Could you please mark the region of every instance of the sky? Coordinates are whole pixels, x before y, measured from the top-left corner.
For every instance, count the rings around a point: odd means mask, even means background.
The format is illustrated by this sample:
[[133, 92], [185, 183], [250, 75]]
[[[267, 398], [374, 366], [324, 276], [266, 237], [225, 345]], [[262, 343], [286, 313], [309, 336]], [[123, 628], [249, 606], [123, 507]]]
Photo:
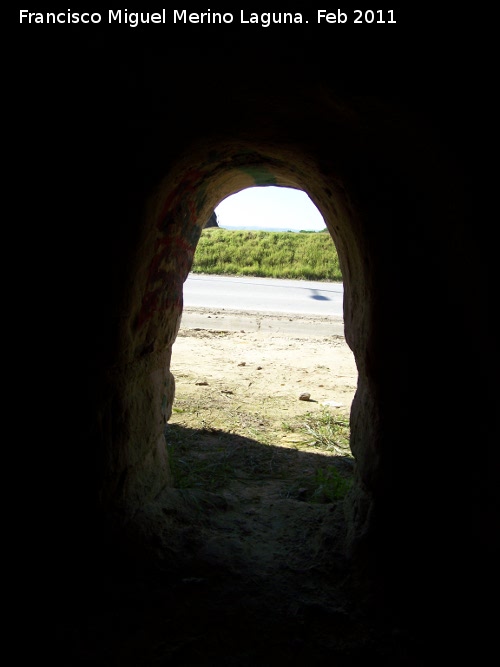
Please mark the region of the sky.
[[248, 188], [224, 199], [215, 209], [220, 227], [225, 228], [243, 228], [300, 231], [300, 230], [317, 231], [323, 230], [326, 226], [321, 214], [305, 192], [291, 188], [268, 186]]

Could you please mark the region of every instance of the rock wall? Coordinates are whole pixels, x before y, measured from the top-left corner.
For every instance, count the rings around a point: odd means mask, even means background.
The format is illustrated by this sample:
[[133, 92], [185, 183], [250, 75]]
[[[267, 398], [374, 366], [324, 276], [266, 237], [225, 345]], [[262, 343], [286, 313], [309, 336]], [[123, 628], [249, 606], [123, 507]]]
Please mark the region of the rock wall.
[[217, 215], [214, 211], [207, 222], [204, 226], [204, 228], [208, 228], [219, 227]]

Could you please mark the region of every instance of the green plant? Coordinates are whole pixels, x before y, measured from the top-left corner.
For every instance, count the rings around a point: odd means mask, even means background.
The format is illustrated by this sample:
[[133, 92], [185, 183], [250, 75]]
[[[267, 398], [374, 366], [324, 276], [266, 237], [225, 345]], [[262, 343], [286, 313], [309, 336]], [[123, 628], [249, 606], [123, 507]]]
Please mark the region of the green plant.
[[315, 488], [311, 496], [311, 501], [316, 502], [332, 502], [344, 498], [352, 484], [352, 477], [343, 477], [333, 465], [326, 468], [318, 469], [315, 474]]
[[308, 413], [302, 429], [305, 433], [306, 437], [300, 444], [328, 451], [332, 451], [340, 455], [352, 457], [349, 441], [350, 437], [350, 426], [349, 419], [345, 416], [333, 414], [326, 409], [319, 413]]
[[282, 430], [286, 432], [291, 433], [295, 431], [295, 429], [293, 425], [287, 422], [283, 421], [282, 424]]
[[225, 486], [233, 474], [233, 467], [229, 460], [230, 456], [228, 449], [222, 445], [214, 445], [209, 456], [201, 454], [195, 445], [193, 438], [183, 436], [181, 428], [174, 425], [168, 425], [168, 431], [167, 445], [169, 457], [169, 463], [174, 487], [181, 489], [196, 488], [208, 491], [215, 491]]

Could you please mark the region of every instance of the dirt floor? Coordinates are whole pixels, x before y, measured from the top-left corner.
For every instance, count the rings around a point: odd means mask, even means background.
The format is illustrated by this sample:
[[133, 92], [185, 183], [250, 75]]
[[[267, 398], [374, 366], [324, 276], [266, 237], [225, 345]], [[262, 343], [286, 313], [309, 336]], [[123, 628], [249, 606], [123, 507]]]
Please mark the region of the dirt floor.
[[[291, 539], [309, 545], [311, 541], [304, 536], [304, 527], [332, 508], [318, 507], [318, 501], [323, 502], [333, 467], [346, 485], [352, 473], [353, 461], [348, 443], [350, 406], [356, 389], [357, 373], [353, 356], [341, 335], [318, 335], [316, 321], [302, 322], [300, 336], [295, 328], [286, 328], [283, 321], [294, 322], [290, 318], [264, 317], [267, 327], [247, 332], [251, 320], [240, 314], [239, 328], [226, 329], [225, 314], [207, 312], [204, 326], [193, 327], [184, 320], [173, 349], [171, 368], [176, 381], [176, 391], [172, 414], [166, 430], [166, 437], [177, 485], [182, 488], [197, 488], [219, 493], [227, 503], [238, 507], [241, 540], [251, 542], [253, 552], [260, 548], [262, 556], [275, 562], [278, 552], [289, 561], [297, 558], [297, 567], [311, 566], [311, 554], [291, 545]], [[294, 507], [280, 523], [279, 540], [275, 529], [276, 503]]]
[[[199, 613], [197, 633], [178, 628], [179, 654], [170, 658], [180, 665], [275, 665], [370, 664], [378, 658], [386, 665], [417, 665], [408, 636], [392, 622], [388, 628], [366, 617], [354, 601], [343, 554], [345, 530], [344, 503], [355, 464], [348, 444], [350, 407], [357, 385], [357, 366], [343, 336], [343, 327], [324, 318], [299, 319], [276, 315], [247, 316], [221, 312], [186, 312], [173, 351], [171, 368], [176, 380], [176, 395], [166, 434], [178, 491], [203, 508], [204, 518], [196, 521], [196, 534], [186, 538], [186, 544], [196, 555], [184, 583]], [[205, 614], [216, 620], [215, 633]]]
[[246, 437], [254, 437], [276, 447], [287, 447], [301, 437], [289, 428], [303, 422], [306, 415], [328, 411], [348, 417], [357, 382], [357, 371], [353, 355], [346, 343], [337, 322], [330, 324], [323, 318], [299, 319], [281, 316], [260, 316], [266, 326], [253, 327], [254, 316], [240, 314], [237, 322], [233, 319], [227, 324], [228, 315], [216, 312], [199, 315], [195, 326], [190, 325], [189, 313], [184, 318], [173, 349], [171, 369], [176, 381], [176, 395], [170, 423], [193, 428], [215, 428]]
[[343, 551], [346, 526], [343, 507], [355, 464], [348, 445], [350, 407], [356, 389], [357, 373], [353, 356], [342, 335], [341, 323], [318, 318], [306, 321], [280, 316], [201, 311], [185, 312], [173, 352], [171, 366], [176, 382], [176, 396], [165, 434], [176, 487], [165, 494], [163, 512], [172, 565], [163, 576], [118, 574], [103, 597], [106, 601], [76, 628], [66, 629], [65, 665], [259, 667], [289, 665], [420, 665], [419, 650], [407, 630], [368, 611], [355, 592]]

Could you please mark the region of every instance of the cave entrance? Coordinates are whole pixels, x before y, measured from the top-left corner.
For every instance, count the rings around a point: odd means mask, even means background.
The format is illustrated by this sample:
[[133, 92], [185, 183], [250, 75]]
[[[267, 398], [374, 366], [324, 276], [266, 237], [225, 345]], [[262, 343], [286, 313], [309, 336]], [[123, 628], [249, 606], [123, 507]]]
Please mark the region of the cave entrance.
[[[222, 600], [220, 582], [228, 582], [231, 609], [243, 599], [235, 582], [242, 581], [247, 605], [249, 581], [259, 610], [285, 608], [295, 617], [297, 603], [302, 610], [310, 604], [309, 590], [316, 589], [323, 608], [334, 608], [338, 601], [337, 573], [341, 570], [355, 531], [353, 516], [359, 502], [358, 480], [364, 422], [359, 428], [359, 408], [371, 395], [363, 389], [363, 356], [369, 311], [363, 305], [369, 293], [356, 212], [341, 182], [302, 154], [274, 148], [215, 144], [188, 155], [172, 169], [149, 202], [142, 239], [137, 251], [137, 267], [129, 314], [122, 331], [123, 374], [114, 373], [109, 405], [120, 406], [120, 420], [115, 419], [109, 466], [113, 483], [104, 489], [122, 504], [132, 527], [144, 541], [148, 556], [166, 568], [179, 568], [188, 585], [208, 581], [214, 593], [211, 599]], [[324, 331], [318, 318], [303, 336], [291, 331], [297, 319], [285, 310], [272, 321], [267, 313], [253, 329], [247, 321], [232, 331], [212, 312], [209, 326], [188, 328], [182, 293], [202, 237], [225, 230], [203, 228], [216, 208], [227, 198], [253, 186], [276, 186], [304, 191], [322, 214], [328, 233], [317, 232], [337, 250], [342, 273], [343, 331]], [[325, 306], [320, 287], [307, 290], [310, 304]], [[331, 381], [341, 377], [343, 392], [332, 390]], [[185, 366], [181, 363], [181, 348], [186, 349]], [[212, 364], [210, 371], [202, 368], [202, 362]]]
[[[216, 209], [216, 226], [212, 215], [210, 226], [203, 230], [185, 287], [195, 280], [194, 293], [185, 289], [183, 318], [172, 351], [171, 369], [177, 385], [166, 437], [174, 486], [241, 498], [250, 495], [268, 503], [285, 499], [316, 503], [338, 503], [346, 494], [353, 474], [353, 460], [350, 448], [350, 410], [357, 383], [357, 371], [353, 355], [343, 336], [343, 287], [336, 249], [321, 214], [303, 191], [286, 188], [256, 188], [249, 188], [227, 198]], [[266, 209], [274, 197], [276, 206], [282, 205], [282, 219], [274, 212], [266, 219]], [[283, 203], [290, 192], [295, 215], [286, 214]], [[285, 292], [284, 302], [273, 306], [271, 293]], [[266, 194], [252, 204], [253, 194]], [[261, 221], [258, 225], [248, 224], [252, 219]], [[297, 209], [302, 196], [302, 210]]]

